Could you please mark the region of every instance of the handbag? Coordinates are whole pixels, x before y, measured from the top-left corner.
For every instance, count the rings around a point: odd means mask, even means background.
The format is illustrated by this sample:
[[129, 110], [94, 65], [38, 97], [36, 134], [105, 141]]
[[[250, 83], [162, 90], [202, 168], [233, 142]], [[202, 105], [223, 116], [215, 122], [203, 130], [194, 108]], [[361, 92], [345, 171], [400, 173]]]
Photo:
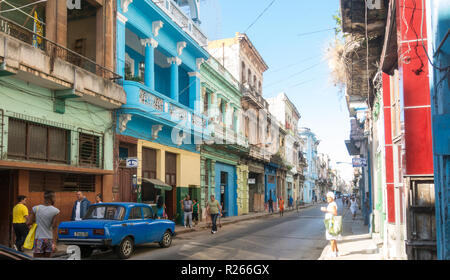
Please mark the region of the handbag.
[[324, 220], [324, 222], [326, 229], [329, 234], [333, 236], [337, 236], [341, 234], [342, 232], [342, 216], [331, 216], [333, 217]]
[[[31, 227], [26, 238], [24, 243], [23, 248], [30, 250], [32, 250], [34, 246], [35, 235], [36, 233], [37, 224], [35, 221]], [[36, 215], [37, 213], [38, 207], [36, 210]]]

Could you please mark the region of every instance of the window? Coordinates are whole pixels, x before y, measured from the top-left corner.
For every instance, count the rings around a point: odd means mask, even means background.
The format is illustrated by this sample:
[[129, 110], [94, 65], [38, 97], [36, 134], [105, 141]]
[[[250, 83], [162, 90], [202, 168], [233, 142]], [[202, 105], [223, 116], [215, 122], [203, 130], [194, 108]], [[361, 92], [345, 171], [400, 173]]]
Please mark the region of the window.
[[142, 212], [141, 207], [135, 207], [131, 209], [130, 212], [128, 220], [141, 220], [142, 218]]
[[70, 134], [69, 131], [62, 129], [12, 118], [9, 119], [8, 140], [8, 158], [15, 159], [64, 163], [68, 163], [69, 153], [68, 139]]
[[95, 167], [99, 168], [101, 165], [100, 153], [99, 149], [100, 145], [100, 137], [92, 135], [85, 134], [83, 133], [79, 133], [79, 162], [80, 166]]
[[153, 212], [151, 208], [149, 207], [143, 207], [143, 211], [144, 219], [153, 219]]
[[99, 205], [97, 206], [93, 206], [89, 207], [88, 211], [83, 219], [85, 220], [88, 219], [93, 219], [112, 220], [122, 220], [124, 215], [125, 211], [124, 207], [120, 206], [108, 205]]
[[29, 176], [29, 188], [30, 192], [42, 192], [50, 190], [57, 192], [72, 192], [76, 191], [89, 192], [95, 192], [95, 175], [77, 174], [73, 174], [50, 172], [30, 171]]
[[204, 97], [203, 100], [203, 111], [206, 116], [209, 116], [208, 112], [209, 108], [209, 96], [208, 92], [205, 91]]

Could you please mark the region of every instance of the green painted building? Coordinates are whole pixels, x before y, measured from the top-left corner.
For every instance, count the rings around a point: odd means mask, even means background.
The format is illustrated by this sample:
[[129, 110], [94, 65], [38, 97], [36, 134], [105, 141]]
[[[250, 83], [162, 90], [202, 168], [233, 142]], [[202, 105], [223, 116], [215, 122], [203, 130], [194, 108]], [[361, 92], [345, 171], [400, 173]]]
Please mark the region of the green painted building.
[[208, 132], [212, 137], [211, 141], [201, 146], [201, 205], [203, 210], [212, 193], [223, 206], [225, 216], [236, 216], [248, 213], [248, 167], [241, 163], [241, 157], [248, 153], [248, 142], [242, 133], [242, 111], [241, 102], [242, 94], [239, 89], [239, 83], [217, 60], [212, 57], [202, 65], [201, 70], [202, 107], [209, 120]]

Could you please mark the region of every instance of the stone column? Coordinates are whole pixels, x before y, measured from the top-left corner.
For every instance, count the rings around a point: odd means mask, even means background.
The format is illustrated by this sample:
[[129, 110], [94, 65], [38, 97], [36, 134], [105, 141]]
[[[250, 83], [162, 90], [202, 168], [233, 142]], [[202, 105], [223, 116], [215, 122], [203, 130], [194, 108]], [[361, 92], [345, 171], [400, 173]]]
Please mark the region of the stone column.
[[179, 100], [179, 65], [181, 65], [182, 61], [180, 58], [176, 57], [171, 57], [173, 58], [168, 58], [168, 62], [171, 66], [171, 83], [170, 94], [170, 98], [176, 101], [177, 103]]
[[158, 47], [158, 43], [155, 39], [151, 38], [147, 38], [149, 39], [145, 39], [141, 40], [142, 45], [145, 46], [145, 85], [149, 87], [151, 90], [155, 90], [155, 71], [154, 50]]

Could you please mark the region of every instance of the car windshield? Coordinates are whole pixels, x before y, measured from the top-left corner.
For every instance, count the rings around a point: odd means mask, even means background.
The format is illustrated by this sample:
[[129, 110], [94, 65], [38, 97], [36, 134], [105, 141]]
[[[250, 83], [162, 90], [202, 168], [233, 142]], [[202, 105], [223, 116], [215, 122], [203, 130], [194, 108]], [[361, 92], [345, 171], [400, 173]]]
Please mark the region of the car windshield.
[[84, 218], [85, 219], [110, 220], [123, 220], [125, 212], [125, 208], [123, 206], [111, 205], [96, 205], [94, 206], [90, 206], [88, 211]]

